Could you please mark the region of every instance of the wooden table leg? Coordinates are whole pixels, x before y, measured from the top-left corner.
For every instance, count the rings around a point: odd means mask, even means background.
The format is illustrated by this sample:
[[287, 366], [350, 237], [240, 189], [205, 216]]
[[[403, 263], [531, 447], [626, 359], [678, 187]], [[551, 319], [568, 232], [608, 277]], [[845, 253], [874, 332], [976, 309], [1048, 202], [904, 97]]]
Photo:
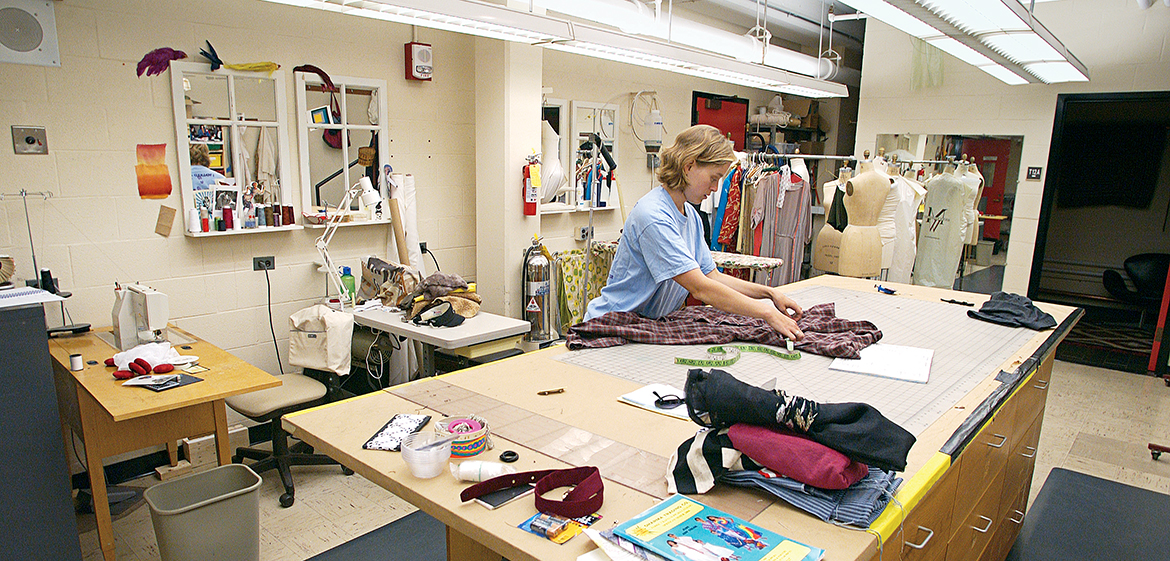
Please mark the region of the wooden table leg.
[[503, 557], [488, 548], [457, 531], [447, 526], [446, 530], [447, 544], [447, 561], [501, 561]]
[[93, 429], [87, 427], [86, 419], [92, 419], [98, 412], [93, 410], [101, 407], [84, 393], [83, 389], [78, 385], [78, 399], [82, 422], [82, 439], [86, 444], [86, 467], [90, 484], [99, 544], [105, 561], [116, 561], [116, 546], [113, 531], [102, 458], [104, 445], [99, 435], [92, 432]]
[[231, 464], [231, 453], [229, 441], [228, 426], [226, 416], [226, 405], [224, 399], [216, 400], [212, 403], [215, 426], [215, 437], [217, 457], [219, 465]]
[[168, 441], [166, 444], [168, 455], [169, 465], [173, 467], [177, 466], [178, 462], [178, 445], [177, 441]]

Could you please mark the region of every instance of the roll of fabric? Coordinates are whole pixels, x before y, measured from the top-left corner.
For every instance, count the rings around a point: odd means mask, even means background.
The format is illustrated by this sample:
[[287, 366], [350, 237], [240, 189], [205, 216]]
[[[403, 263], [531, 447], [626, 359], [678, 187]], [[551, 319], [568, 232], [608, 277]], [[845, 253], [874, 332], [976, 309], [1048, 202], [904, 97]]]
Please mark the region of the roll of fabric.
[[400, 200], [404, 206], [403, 210], [407, 245], [410, 259], [410, 265], [421, 272], [425, 272], [423, 257], [420, 247], [419, 240], [415, 178], [410, 174], [404, 174], [401, 184], [402, 190]]

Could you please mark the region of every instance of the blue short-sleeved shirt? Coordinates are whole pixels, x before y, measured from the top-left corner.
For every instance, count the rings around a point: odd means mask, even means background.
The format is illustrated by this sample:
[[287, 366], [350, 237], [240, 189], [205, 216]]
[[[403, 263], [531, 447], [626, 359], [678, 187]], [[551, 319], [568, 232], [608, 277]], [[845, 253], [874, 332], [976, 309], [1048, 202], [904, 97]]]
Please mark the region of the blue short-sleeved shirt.
[[615, 255], [605, 286], [598, 297], [589, 302], [584, 320], [589, 320], [613, 311], [633, 311], [649, 318], [656, 319], [681, 307], [687, 294], [687, 290], [673, 280], [675, 276], [698, 268], [705, 275], [716, 269], [709, 248], [703, 241], [703, 228], [697, 212], [685, 204], [686, 215], [681, 214], [665, 188], [659, 186], [640, 199], [631, 212], [624, 226], [622, 238]]

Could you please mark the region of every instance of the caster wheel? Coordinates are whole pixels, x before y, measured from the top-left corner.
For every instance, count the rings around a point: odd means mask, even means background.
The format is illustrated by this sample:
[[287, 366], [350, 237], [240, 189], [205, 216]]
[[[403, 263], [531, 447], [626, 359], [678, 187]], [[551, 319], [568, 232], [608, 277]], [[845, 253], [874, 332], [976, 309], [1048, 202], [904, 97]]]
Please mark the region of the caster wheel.
[[354, 474], [354, 471], [348, 468], [349, 467], [342, 466], [342, 470], [344, 475], [349, 476]]
[[1151, 455], [1153, 460], [1158, 460], [1162, 452], [1158, 451], [1151, 451]]
[[293, 505], [295, 499], [293, 495], [288, 493], [284, 493], [279, 498], [279, 502], [282, 508], [287, 508]]

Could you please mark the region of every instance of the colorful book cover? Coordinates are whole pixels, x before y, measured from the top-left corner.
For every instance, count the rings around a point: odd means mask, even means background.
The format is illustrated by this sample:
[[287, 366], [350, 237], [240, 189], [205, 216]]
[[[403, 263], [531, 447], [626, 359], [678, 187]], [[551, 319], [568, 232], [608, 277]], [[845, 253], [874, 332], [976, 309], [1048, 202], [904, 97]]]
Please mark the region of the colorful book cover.
[[670, 559], [681, 561], [821, 561], [825, 550], [799, 543], [697, 502], [680, 495], [675, 495], [615, 528], [615, 533]]

